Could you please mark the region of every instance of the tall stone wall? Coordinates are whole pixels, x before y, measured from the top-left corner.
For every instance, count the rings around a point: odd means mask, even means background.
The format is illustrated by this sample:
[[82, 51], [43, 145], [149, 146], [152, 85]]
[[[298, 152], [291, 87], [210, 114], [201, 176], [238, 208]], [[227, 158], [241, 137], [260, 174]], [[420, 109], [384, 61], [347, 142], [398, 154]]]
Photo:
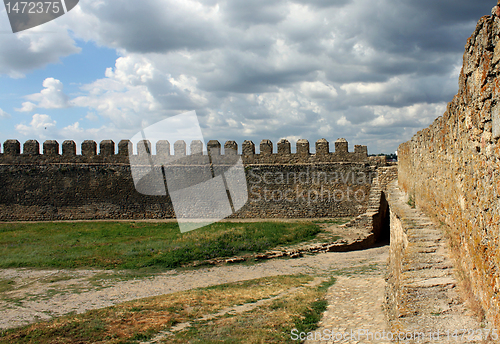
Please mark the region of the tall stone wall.
[[[184, 140], [171, 144], [164, 140], [155, 143], [156, 151], [153, 156], [143, 149], [144, 144], [139, 143], [135, 155], [129, 156], [133, 145], [127, 140], [120, 141], [117, 151], [114, 141], [104, 140], [98, 145], [93, 141], [83, 141], [80, 154], [76, 154], [76, 144], [72, 141], [65, 141], [61, 148], [56, 141], [46, 141], [41, 147], [37, 141], [30, 140], [21, 145], [17, 140], [9, 140], [4, 143], [0, 159], [0, 220], [37, 220], [174, 218], [175, 214], [169, 195], [150, 196], [139, 193], [136, 189], [131, 173], [130, 160], [170, 162], [178, 175], [199, 175], [207, 158], [206, 151], [199, 140], [190, 143], [190, 155]], [[260, 153], [256, 154], [255, 145], [250, 141], [244, 141], [240, 154], [237, 143], [229, 140], [223, 147], [216, 141], [207, 142], [211, 152], [219, 156], [220, 166], [211, 166], [214, 170], [227, 168], [226, 160], [231, 161], [241, 156], [245, 168], [246, 180], [249, 201], [232, 216], [242, 218], [286, 218], [356, 216], [365, 210], [377, 164], [368, 159], [366, 146], [355, 146], [354, 152], [349, 152], [347, 141], [340, 139], [335, 142], [335, 152], [330, 152], [329, 142], [323, 139], [316, 142], [316, 152], [311, 154], [308, 140], [298, 140], [295, 154], [291, 153], [290, 142], [281, 139], [275, 152], [271, 141], [263, 140], [260, 145]], [[145, 146], [152, 146], [148, 141]]]
[[500, 327], [500, 119], [500, 17], [486, 16], [479, 20], [475, 31], [466, 44], [462, 70], [459, 79], [459, 90], [442, 117], [437, 118], [431, 126], [418, 132], [411, 140], [400, 145], [398, 151], [399, 167], [398, 176], [399, 186], [407, 193], [409, 201], [446, 224], [450, 231], [451, 245], [460, 257], [461, 268], [470, 280], [473, 292], [480, 301], [489, 319]]

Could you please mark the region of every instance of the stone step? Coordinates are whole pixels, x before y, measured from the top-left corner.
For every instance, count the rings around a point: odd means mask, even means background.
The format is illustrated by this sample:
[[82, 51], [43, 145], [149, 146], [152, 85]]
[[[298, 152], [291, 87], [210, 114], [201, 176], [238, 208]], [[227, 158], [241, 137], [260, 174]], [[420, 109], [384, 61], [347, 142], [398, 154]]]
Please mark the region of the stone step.
[[[388, 305], [391, 328], [406, 331], [418, 330], [427, 332], [438, 330], [448, 330], [452, 331], [470, 328], [478, 329], [483, 325], [467, 311], [462, 301], [457, 287], [458, 283], [455, 277], [455, 270], [450, 259], [446, 243], [445, 233], [433, 223], [429, 217], [413, 208], [406, 203], [402, 193], [397, 187], [395, 182], [388, 186], [387, 197], [391, 212], [400, 222], [400, 227], [395, 227], [391, 221], [391, 231], [397, 230], [396, 241], [391, 241], [391, 250], [402, 250], [402, 254], [397, 265], [394, 259], [390, 256], [388, 282], [388, 299], [396, 301]], [[406, 246], [401, 242], [403, 235], [406, 239]], [[395, 270], [398, 265], [401, 270]], [[445, 340], [440, 342], [449, 343]]]

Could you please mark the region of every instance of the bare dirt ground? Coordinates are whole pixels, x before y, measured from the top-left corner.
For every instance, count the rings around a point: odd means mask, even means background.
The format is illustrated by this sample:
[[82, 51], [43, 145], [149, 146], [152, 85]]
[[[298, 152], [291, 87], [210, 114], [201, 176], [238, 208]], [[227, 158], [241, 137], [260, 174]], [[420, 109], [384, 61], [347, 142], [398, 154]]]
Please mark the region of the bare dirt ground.
[[302, 273], [317, 276], [329, 276], [336, 271], [343, 273], [362, 271], [369, 269], [385, 270], [385, 266], [388, 255], [388, 245], [365, 250], [349, 252], [333, 252], [310, 255], [295, 259], [273, 259], [253, 264], [224, 265], [188, 270], [172, 270], [145, 276], [136, 275], [123, 271], [99, 270], [45, 270], [23, 269], [4, 269], [0, 271], [0, 329], [17, 327], [40, 320], [48, 319], [70, 313], [81, 313], [88, 310], [100, 308], [131, 300], [214, 285], [258, 278], [262, 277]]

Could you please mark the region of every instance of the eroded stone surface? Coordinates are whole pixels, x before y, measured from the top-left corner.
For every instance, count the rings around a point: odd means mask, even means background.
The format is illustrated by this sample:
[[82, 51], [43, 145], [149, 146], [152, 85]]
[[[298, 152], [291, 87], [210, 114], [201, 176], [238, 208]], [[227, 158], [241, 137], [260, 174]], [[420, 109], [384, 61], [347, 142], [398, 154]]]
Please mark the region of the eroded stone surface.
[[479, 301], [488, 318], [500, 328], [500, 153], [500, 77], [500, 20], [495, 7], [493, 16], [485, 16], [480, 19], [474, 32], [467, 42], [463, 59], [463, 66], [459, 79], [459, 90], [442, 117], [437, 118], [431, 126], [418, 132], [411, 140], [400, 145], [398, 151], [399, 165], [398, 178], [400, 187], [408, 194], [406, 199], [428, 214], [436, 217], [450, 228], [449, 234], [460, 264], [459, 268], [469, 280], [472, 293]]
[[[415, 333], [425, 333], [427, 337], [425, 341], [409, 341], [409, 343], [419, 342], [424, 343], [450, 343], [457, 342], [449, 338], [443, 333], [457, 333], [461, 336], [466, 335], [469, 330], [479, 331], [494, 329], [486, 322], [481, 322], [478, 318], [465, 303], [463, 285], [459, 285], [457, 278], [457, 272], [453, 265], [444, 229], [439, 227], [417, 208], [412, 208], [406, 201], [406, 196], [396, 186], [394, 181], [387, 190], [391, 213], [391, 239], [387, 279], [386, 306], [388, 317], [390, 322], [389, 329], [394, 332], [399, 331]], [[467, 339], [466, 343], [488, 343], [477, 336]], [[439, 340], [429, 339], [429, 333], [442, 333]]]

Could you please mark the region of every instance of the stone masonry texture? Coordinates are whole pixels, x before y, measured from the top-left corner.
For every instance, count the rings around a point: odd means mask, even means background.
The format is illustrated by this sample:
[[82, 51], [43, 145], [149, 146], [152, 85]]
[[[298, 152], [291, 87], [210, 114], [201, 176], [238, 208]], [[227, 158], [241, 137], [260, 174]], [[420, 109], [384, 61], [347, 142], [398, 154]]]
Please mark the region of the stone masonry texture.
[[460, 74], [458, 93], [448, 105], [444, 115], [436, 119], [433, 124], [417, 133], [411, 140], [400, 145], [398, 151], [399, 164], [398, 177], [399, 187], [406, 192], [409, 201], [448, 227], [451, 247], [459, 256], [460, 268], [470, 283], [472, 291], [484, 309], [487, 318], [499, 329], [500, 325], [500, 130], [500, 18], [491, 14], [480, 19], [474, 32], [467, 42], [463, 59], [463, 67]]
[[[169, 195], [148, 196], [137, 192], [132, 178], [129, 154], [132, 144], [125, 140], [119, 142], [117, 153], [114, 141], [104, 140], [99, 144], [89, 140], [82, 143], [81, 154], [76, 154], [76, 144], [72, 141], [64, 141], [60, 147], [58, 142], [51, 140], [41, 143], [31, 139], [22, 145], [16, 140], [8, 140], [3, 145], [0, 157], [0, 220], [151, 219], [174, 218], [175, 214]], [[347, 141], [343, 140], [336, 143], [334, 152], [330, 152], [329, 142], [323, 139], [316, 142], [316, 154], [310, 153], [308, 140], [297, 141], [297, 153], [291, 153], [290, 142], [281, 139], [275, 152], [271, 141], [263, 139], [260, 145], [260, 154], [255, 154], [255, 144], [250, 141], [244, 141], [238, 156], [238, 145], [233, 141], [229, 141], [222, 147], [218, 141], [213, 140], [208, 142], [211, 152], [219, 157], [211, 167], [216, 174], [229, 168], [230, 163], [241, 157], [245, 168], [247, 188], [249, 201], [231, 217], [240, 218], [293, 218], [355, 216], [366, 210], [372, 180], [376, 174], [376, 169], [384, 162], [368, 158], [366, 146], [355, 146], [354, 152], [347, 152]], [[162, 139], [156, 143], [140, 142], [133, 159], [140, 161], [150, 151], [150, 147], [155, 144], [156, 154], [150, 156], [152, 160], [159, 158], [167, 162], [181, 155], [172, 169], [179, 175], [191, 175], [196, 179], [206, 168], [200, 163], [208, 161], [207, 153], [202, 154], [202, 141], [192, 141], [190, 154], [186, 155], [186, 144], [183, 140], [172, 143]], [[144, 160], [146, 166], [150, 158]]]

